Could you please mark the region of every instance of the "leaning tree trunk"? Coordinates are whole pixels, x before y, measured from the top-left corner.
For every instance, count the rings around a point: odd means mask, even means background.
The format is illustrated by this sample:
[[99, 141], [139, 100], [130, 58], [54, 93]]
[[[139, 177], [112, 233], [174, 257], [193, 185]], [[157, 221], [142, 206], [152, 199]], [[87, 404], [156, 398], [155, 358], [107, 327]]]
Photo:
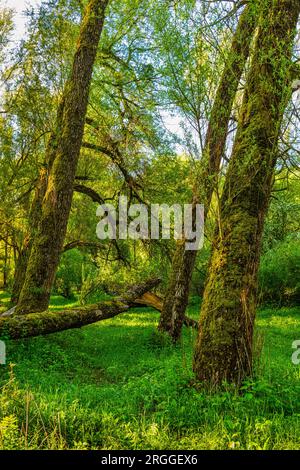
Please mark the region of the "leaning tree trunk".
[[31, 205], [28, 220], [29, 218], [29, 226], [28, 231], [24, 239], [23, 244], [16, 263], [14, 276], [14, 280], [11, 297], [11, 302], [16, 305], [25, 281], [26, 271], [30, 255], [33, 242], [38, 229], [39, 219], [40, 221], [43, 200], [46, 193], [49, 174], [52, 168], [53, 162], [55, 158], [57, 146], [56, 134], [60, 127], [62, 122], [64, 105], [63, 99], [59, 105], [56, 119], [57, 123], [56, 132], [52, 132], [47, 146], [45, 162], [39, 173], [38, 179], [36, 184], [34, 197]]
[[[249, 50], [255, 27], [255, 15], [256, 7], [252, 0], [246, 7], [240, 17], [238, 25], [232, 41], [231, 47], [217, 91], [209, 122], [200, 170], [194, 185], [194, 203], [203, 203], [206, 214], [208, 212], [213, 192], [217, 185], [220, 165], [225, 148], [229, 121], [236, 92], [249, 54]], [[191, 280], [197, 254], [197, 250], [185, 250], [185, 240], [181, 240], [177, 243], [172, 263], [169, 283], [165, 297], [159, 325], [159, 329], [168, 333], [174, 341], [178, 340], [181, 334], [183, 320], [188, 301]]]
[[195, 349], [194, 362], [194, 370], [196, 377], [214, 387], [227, 381], [239, 384], [252, 370], [252, 345], [257, 293], [257, 276], [263, 227], [273, 181], [279, 132], [289, 92], [289, 69], [291, 62], [292, 47], [300, 6], [299, 0], [262, 0], [260, 24], [254, 52], [246, 86], [237, 133], [220, 204], [220, 220], [213, 244], [213, 249], [209, 272], [201, 312], [198, 337]]
[[89, 0], [82, 24], [73, 64], [72, 74], [65, 87], [63, 95], [63, 109], [61, 121], [57, 123], [57, 129], [53, 143], [47, 150], [51, 153], [53, 144], [55, 148], [55, 155], [49, 177], [46, 193], [42, 203], [39, 225], [33, 241], [25, 278], [17, 308], [18, 313], [40, 312], [47, 309], [49, 302], [50, 294], [65, 236], [72, 198], [73, 187], [83, 134], [91, 79], [99, 41], [103, 25], [105, 10], [108, 0]]
[[35, 190], [35, 194], [31, 206], [29, 216], [29, 221], [30, 225], [27, 233], [24, 239], [22, 247], [18, 257], [15, 269], [13, 286], [11, 296], [11, 301], [14, 305], [18, 302], [21, 290], [24, 284], [27, 266], [29, 261], [33, 240], [38, 227], [38, 223], [41, 215], [42, 202], [46, 192], [47, 184], [47, 172], [45, 167], [40, 172], [37, 184]]

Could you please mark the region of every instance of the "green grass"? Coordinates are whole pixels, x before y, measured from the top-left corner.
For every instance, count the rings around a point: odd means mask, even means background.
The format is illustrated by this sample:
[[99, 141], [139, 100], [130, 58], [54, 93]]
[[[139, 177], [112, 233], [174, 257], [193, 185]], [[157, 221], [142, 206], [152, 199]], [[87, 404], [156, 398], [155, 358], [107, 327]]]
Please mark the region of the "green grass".
[[[257, 366], [257, 377], [245, 383], [241, 394], [228, 388], [213, 395], [192, 386], [191, 362], [195, 332], [185, 328], [183, 341], [176, 348], [156, 333], [158, 314], [151, 310], [142, 308], [84, 328], [7, 344], [8, 362], [15, 365], [0, 366], [0, 380], [3, 385], [0, 400], [0, 448], [65, 449], [229, 449], [300, 449], [300, 366], [291, 364], [292, 341], [300, 338], [300, 308], [274, 310], [268, 309], [260, 311], [257, 319], [256, 350], [262, 350]], [[52, 308], [73, 306], [60, 298], [54, 297]], [[189, 314], [198, 317], [198, 306], [192, 305]], [[2, 293], [0, 300], [4, 304], [8, 299]]]

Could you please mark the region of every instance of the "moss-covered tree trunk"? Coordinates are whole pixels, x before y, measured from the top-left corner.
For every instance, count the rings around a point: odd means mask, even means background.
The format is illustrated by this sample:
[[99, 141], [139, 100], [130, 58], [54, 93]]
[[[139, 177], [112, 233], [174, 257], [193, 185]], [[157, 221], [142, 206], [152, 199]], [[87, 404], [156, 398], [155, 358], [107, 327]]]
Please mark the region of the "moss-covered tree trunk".
[[43, 168], [40, 172], [35, 191], [35, 194], [31, 206], [29, 216], [29, 228], [24, 240], [23, 245], [18, 257], [15, 269], [14, 280], [11, 297], [11, 301], [14, 305], [17, 303], [24, 283], [27, 267], [30, 255], [34, 236], [37, 230], [39, 219], [41, 215], [41, 210], [42, 202], [46, 192], [47, 184], [46, 168]]
[[59, 105], [56, 119], [57, 123], [56, 127], [56, 131], [52, 131], [46, 150], [45, 162], [39, 173], [38, 179], [36, 184], [34, 196], [31, 205], [28, 219], [29, 223], [28, 231], [24, 239], [22, 248], [18, 257], [15, 269], [14, 280], [11, 297], [11, 302], [16, 305], [25, 281], [26, 271], [29, 259], [34, 238], [37, 232], [41, 213], [43, 200], [46, 192], [49, 175], [56, 155], [56, 135], [60, 128], [63, 116], [64, 100], [62, 100]]
[[213, 245], [212, 257], [200, 316], [199, 331], [194, 358], [194, 369], [197, 379], [207, 382], [212, 386], [219, 386], [224, 380], [238, 384], [252, 371], [252, 346], [257, 290], [257, 276], [263, 227], [270, 196], [276, 159], [279, 131], [289, 92], [289, 71], [294, 35], [300, 8], [300, 0], [262, 0], [260, 23], [242, 106], [240, 120], [220, 204], [220, 219]]
[[[217, 91], [209, 122], [200, 170], [194, 185], [194, 203], [202, 203], [206, 214], [208, 212], [213, 192], [217, 184], [221, 159], [224, 153], [229, 121], [238, 86], [249, 54], [249, 50], [255, 27], [256, 7], [256, 2], [250, 1], [242, 13], [240, 17]], [[159, 330], [167, 332], [175, 342], [180, 337], [186, 308], [187, 307], [191, 280], [197, 254], [197, 250], [185, 250], [185, 241], [178, 241], [173, 258], [169, 283], [165, 297], [159, 324]]]
[[91, 79], [99, 41], [103, 25], [105, 10], [108, 0], [89, 0], [82, 23], [77, 46], [74, 58], [71, 76], [64, 89], [61, 122], [57, 122], [57, 129], [52, 143], [48, 148], [49, 153], [54, 152], [53, 164], [48, 179], [47, 189], [42, 203], [41, 212], [38, 228], [33, 241], [24, 283], [21, 291], [17, 308], [18, 313], [38, 312], [47, 309], [51, 290], [65, 236], [72, 198], [73, 187], [83, 134]]
[[38, 226], [38, 222], [41, 214], [41, 206], [46, 190], [47, 185], [45, 168], [43, 168], [40, 173], [29, 215], [29, 230], [23, 242], [23, 245], [18, 257], [15, 269], [14, 280], [11, 297], [11, 301], [14, 305], [17, 303], [24, 283], [27, 267], [32, 247], [32, 243]]
[[87, 325], [113, 317], [139, 304], [145, 304], [143, 296], [160, 283], [160, 278], [153, 278], [145, 281], [140, 284], [129, 286], [124, 293], [120, 296], [108, 301], [103, 301], [96, 304], [59, 311], [48, 311], [37, 313], [30, 313], [26, 315], [19, 315], [10, 311], [0, 316], [0, 339], [17, 339], [49, 334], [74, 328], [80, 328]]

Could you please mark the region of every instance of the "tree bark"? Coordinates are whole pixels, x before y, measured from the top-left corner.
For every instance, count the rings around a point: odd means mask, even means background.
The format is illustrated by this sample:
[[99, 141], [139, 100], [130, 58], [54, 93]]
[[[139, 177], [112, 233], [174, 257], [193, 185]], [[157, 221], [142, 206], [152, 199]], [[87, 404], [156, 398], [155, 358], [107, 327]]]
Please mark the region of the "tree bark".
[[40, 170], [36, 185], [33, 199], [30, 207], [29, 218], [29, 226], [28, 231], [24, 239], [22, 248], [19, 254], [15, 268], [13, 288], [12, 287], [11, 301], [14, 305], [18, 303], [19, 297], [25, 281], [26, 271], [30, 256], [33, 242], [38, 229], [39, 221], [41, 217], [43, 200], [46, 193], [49, 175], [56, 155], [57, 147], [57, 140], [56, 135], [61, 129], [61, 124], [63, 119], [64, 99], [62, 99], [58, 107], [56, 121], [57, 122], [56, 131], [52, 131], [48, 143], [46, 151], [44, 164]]
[[58, 264], [66, 231], [71, 204], [76, 171], [83, 135], [90, 85], [95, 58], [104, 20], [105, 10], [108, 0], [90, 0], [83, 19], [73, 63], [72, 74], [65, 87], [62, 100], [62, 112], [61, 121], [57, 123], [55, 136], [47, 151], [54, 154], [53, 163], [50, 172], [46, 192], [42, 202], [41, 211], [37, 232], [33, 241], [24, 282], [17, 307], [17, 313], [22, 314], [44, 311], [48, 307], [51, 289]]
[[[37, 184], [36, 185], [34, 197], [31, 206], [29, 216], [29, 222], [30, 224], [28, 232], [24, 239], [22, 247], [17, 260], [14, 276], [14, 280], [11, 297], [11, 301], [14, 305], [17, 303], [25, 280], [26, 270], [31, 252], [32, 244], [38, 225], [39, 220], [41, 213], [42, 202], [46, 192], [47, 184], [47, 170], [45, 164], [44, 167], [40, 170]], [[54, 162], [48, 162], [48, 167]]]
[[[51, 170], [53, 162], [51, 157], [51, 159], [43, 168], [40, 172], [37, 184], [36, 183], [35, 194], [31, 205], [29, 217], [30, 225], [28, 232], [23, 242], [23, 246], [17, 259], [14, 276], [14, 280], [11, 297], [11, 303], [15, 305], [18, 303], [20, 293], [22, 289], [24, 282], [28, 263], [35, 234], [37, 230], [39, 220], [41, 216], [41, 210], [43, 199], [46, 193], [49, 171]], [[88, 195], [95, 203], [104, 204], [105, 200], [94, 190], [83, 185], [74, 185], [73, 190]], [[64, 252], [72, 248], [74, 248], [70, 244], [64, 246], [62, 252]], [[59, 111], [58, 116], [58, 120], [61, 121], [61, 112]], [[78, 242], [79, 245], [83, 246], [83, 244], [88, 245], [88, 243], [82, 242]], [[54, 136], [50, 136], [50, 143]]]
[[104, 301], [94, 305], [55, 312], [47, 311], [40, 313], [30, 313], [26, 315], [18, 315], [15, 310], [12, 315], [0, 317], [0, 338], [5, 339], [17, 339], [49, 334], [74, 328], [80, 328], [86, 325], [111, 318], [137, 305], [135, 301], [142, 298], [144, 294], [155, 287], [160, 283], [160, 279], [154, 278], [137, 285], [132, 286], [127, 289], [126, 293], [110, 301]]
[[[16, 308], [14, 307], [0, 315], [0, 338], [18, 339], [33, 336], [44, 335], [73, 328], [79, 328], [86, 325], [116, 316], [133, 307], [141, 306], [152, 307], [161, 313], [162, 305], [162, 299], [156, 294], [149, 291], [160, 283], [160, 279], [151, 279], [139, 285], [128, 288], [127, 296], [124, 295], [110, 301], [101, 302], [95, 305], [91, 305], [83, 308], [71, 309], [58, 312], [50, 312], [22, 315], [15, 315]], [[198, 322], [188, 317], [184, 317], [184, 324], [188, 327], [198, 329]]]
[[[200, 203], [204, 205], [205, 213], [208, 213], [213, 192], [217, 186], [220, 164], [225, 148], [229, 121], [236, 92], [249, 54], [249, 50], [255, 27], [255, 5], [251, 0], [240, 16], [237, 28], [233, 38], [231, 47], [217, 91], [209, 122], [200, 170], [195, 179], [193, 204]], [[185, 250], [185, 239], [177, 243], [172, 263], [169, 283], [165, 297], [159, 325], [159, 329], [168, 333], [176, 341], [180, 338], [184, 316], [188, 302], [191, 280], [197, 254], [197, 250]]]
[[262, 0], [260, 21], [257, 38], [246, 86], [237, 133], [220, 204], [220, 219], [213, 244], [213, 249], [201, 312], [199, 329], [194, 358], [194, 371], [197, 378], [214, 387], [221, 385], [223, 381], [240, 384], [242, 380], [252, 372], [252, 344], [257, 294], [257, 276], [263, 227], [270, 196], [276, 160], [279, 132], [285, 107], [290, 93], [289, 86], [289, 68], [291, 63], [292, 47], [296, 26], [300, 10], [300, 0]]
[[[159, 296], [156, 294], [152, 292], [147, 292], [133, 302], [136, 304], [151, 307], [155, 309], [160, 312], [162, 311], [163, 305], [163, 299]], [[183, 320], [183, 324], [188, 327], [198, 329], [198, 322], [190, 317], [184, 316]]]
[[7, 231], [5, 238], [3, 239], [4, 243], [4, 254], [3, 273], [3, 289], [7, 289], [8, 279], [9, 259], [8, 250], [8, 240], [9, 236]]

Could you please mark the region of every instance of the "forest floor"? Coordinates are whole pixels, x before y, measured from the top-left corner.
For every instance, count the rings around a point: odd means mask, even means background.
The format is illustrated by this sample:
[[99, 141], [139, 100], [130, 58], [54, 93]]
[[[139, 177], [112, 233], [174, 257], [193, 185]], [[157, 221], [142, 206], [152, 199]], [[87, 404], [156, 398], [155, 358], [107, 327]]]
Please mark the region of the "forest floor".
[[[215, 395], [193, 387], [191, 365], [195, 331], [185, 328], [182, 342], [175, 348], [156, 332], [158, 313], [150, 309], [140, 308], [106, 321], [75, 330], [15, 342], [7, 341], [7, 366], [0, 365], [0, 448], [9, 449], [224, 449], [300, 449], [300, 366], [292, 363], [292, 342], [300, 338], [300, 307], [275, 309], [267, 308], [259, 311], [256, 332], [256, 377], [246, 382], [239, 393], [228, 387]], [[52, 309], [75, 306], [60, 297], [52, 297]], [[199, 307], [196, 303], [189, 308], [189, 314], [197, 319]], [[8, 295], [2, 292], [0, 298], [3, 305], [8, 301]]]

